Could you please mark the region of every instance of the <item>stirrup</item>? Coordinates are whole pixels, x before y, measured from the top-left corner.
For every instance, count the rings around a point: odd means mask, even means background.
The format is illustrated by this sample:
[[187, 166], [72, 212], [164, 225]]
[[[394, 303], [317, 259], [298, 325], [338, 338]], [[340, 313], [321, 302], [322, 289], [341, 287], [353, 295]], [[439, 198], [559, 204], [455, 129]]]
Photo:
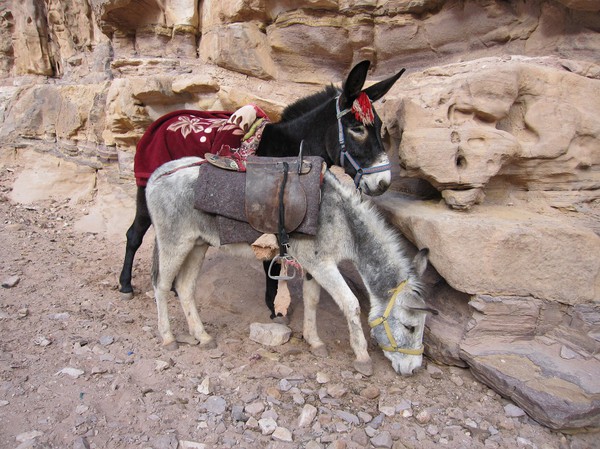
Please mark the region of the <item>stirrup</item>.
[[[271, 272], [274, 264], [281, 260], [282, 262], [286, 260], [293, 260], [292, 256], [286, 255], [278, 255], [274, 258], [273, 258], [269, 266], [268, 273], [267, 272], [268, 277], [274, 280], [290, 280], [295, 278], [296, 274], [296, 268], [294, 264], [288, 264], [288, 275], [273, 275]], [[289, 268], [292, 267], [291, 275]]]

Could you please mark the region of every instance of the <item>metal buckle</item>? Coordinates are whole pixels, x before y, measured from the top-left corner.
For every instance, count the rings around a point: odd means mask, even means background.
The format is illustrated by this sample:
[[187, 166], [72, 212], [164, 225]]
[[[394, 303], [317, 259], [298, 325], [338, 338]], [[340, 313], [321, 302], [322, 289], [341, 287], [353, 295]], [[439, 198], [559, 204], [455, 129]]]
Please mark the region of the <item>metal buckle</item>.
[[[268, 273], [268, 277], [274, 280], [290, 280], [295, 278], [296, 274], [296, 268], [295, 264], [291, 263], [286, 266], [288, 266], [287, 275], [274, 275], [270, 272], [272, 272], [272, 268], [274, 264], [281, 260], [282, 265], [286, 261], [290, 261], [290, 262], [294, 261], [293, 257], [287, 255], [278, 255], [273, 258], [269, 266]], [[290, 273], [290, 268], [292, 269], [291, 274]]]

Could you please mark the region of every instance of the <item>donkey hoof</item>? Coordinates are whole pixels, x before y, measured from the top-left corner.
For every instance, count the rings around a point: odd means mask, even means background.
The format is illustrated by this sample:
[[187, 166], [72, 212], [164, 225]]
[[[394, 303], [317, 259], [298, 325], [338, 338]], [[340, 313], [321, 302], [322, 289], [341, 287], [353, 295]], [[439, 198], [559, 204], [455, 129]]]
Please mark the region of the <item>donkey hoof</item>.
[[373, 373], [373, 365], [371, 361], [363, 361], [365, 362], [358, 361], [354, 361], [353, 365], [356, 371], [366, 376], [371, 376]]
[[177, 350], [179, 347], [179, 345], [177, 341], [172, 341], [172, 342], [165, 344], [163, 344], [163, 346], [166, 350], [171, 351]]
[[215, 340], [211, 338], [210, 340], [204, 342], [200, 342], [200, 348], [202, 348], [204, 350], [216, 349], [217, 348], [217, 344]]
[[325, 345], [319, 345], [321, 346], [313, 347], [311, 349], [311, 353], [316, 356], [321, 358], [325, 358], [329, 356], [328, 351]]
[[131, 292], [120, 292], [121, 300], [126, 300], [124, 301], [130, 300], [132, 299], [134, 295], [133, 291]]

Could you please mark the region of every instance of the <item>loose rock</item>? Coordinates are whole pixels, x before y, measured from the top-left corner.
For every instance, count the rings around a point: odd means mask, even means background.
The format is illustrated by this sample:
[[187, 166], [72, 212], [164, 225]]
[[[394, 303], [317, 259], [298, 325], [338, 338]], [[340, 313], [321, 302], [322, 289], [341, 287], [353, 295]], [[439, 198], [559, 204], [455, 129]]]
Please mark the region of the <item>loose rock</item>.
[[292, 331], [288, 326], [277, 323], [252, 323], [250, 326], [250, 333], [249, 337], [252, 341], [269, 346], [279, 346], [289, 341]]

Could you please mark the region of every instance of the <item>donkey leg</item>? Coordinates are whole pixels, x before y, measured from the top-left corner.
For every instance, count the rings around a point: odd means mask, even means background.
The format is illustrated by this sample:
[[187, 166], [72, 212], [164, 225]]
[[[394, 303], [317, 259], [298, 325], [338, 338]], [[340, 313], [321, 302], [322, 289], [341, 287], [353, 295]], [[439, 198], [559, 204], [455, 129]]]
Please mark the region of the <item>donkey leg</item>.
[[304, 310], [303, 333], [304, 339], [308, 342], [311, 347], [311, 352], [315, 355], [321, 357], [328, 357], [328, 352], [324, 343], [319, 337], [317, 329], [317, 320], [316, 311], [319, 303], [321, 287], [314, 279], [305, 278], [303, 282], [303, 296]]
[[368, 376], [373, 373], [372, 362], [367, 350], [367, 344], [362, 327], [360, 315], [360, 305], [356, 297], [348, 286], [342, 275], [335, 264], [322, 264], [316, 269], [310, 270], [315, 279], [330, 295], [343, 312], [348, 324], [350, 336], [350, 344], [356, 356], [356, 359], [353, 365], [356, 370], [361, 373]]
[[190, 334], [199, 341], [201, 346], [208, 348], [216, 347], [214, 340], [206, 331], [200, 318], [195, 302], [195, 288], [198, 275], [202, 265], [207, 248], [207, 245], [195, 246], [188, 255], [177, 276], [176, 283], [176, 287], [181, 304], [187, 321]]
[[123, 299], [130, 299], [133, 295], [133, 288], [131, 284], [133, 263], [135, 255], [142, 243], [145, 234], [151, 225], [151, 221], [146, 203], [144, 187], [138, 187], [136, 201], [136, 214], [133, 222], [126, 234], [127, 241], [124, 261], [119, 280], [120, 287], [119, 291], [123, 294]]
[[158, 328], [162, 341], [162, 345], [166, 347], [170, 350], [177, 349], [178, 345], [170, 327], [168, 312], [167, 301], [170, 295], [172, 285], [180, 269], [189, 253], [191, 252], [194, 246], [193, 242], [187, 243], [183, 241], [170, 246], [167, 242], [161, 242], [157, 240], [154, 251], [154, 268], [153, 266], [155, 300], [157, 305], [158, 319]]
[[[275, 307], [274, 303], [275, 299], [278, 289], [278, 281], [270, 278], [268, 275], [271, 261], [263, 261], [263, 265], [266, 277], [265, 303], [271, 312], [270, 318], [272, 319], [276, 318]], [[276, 276], [280, 275], [281, 265], [276, 263], [272, 268], [272, 274]]]

